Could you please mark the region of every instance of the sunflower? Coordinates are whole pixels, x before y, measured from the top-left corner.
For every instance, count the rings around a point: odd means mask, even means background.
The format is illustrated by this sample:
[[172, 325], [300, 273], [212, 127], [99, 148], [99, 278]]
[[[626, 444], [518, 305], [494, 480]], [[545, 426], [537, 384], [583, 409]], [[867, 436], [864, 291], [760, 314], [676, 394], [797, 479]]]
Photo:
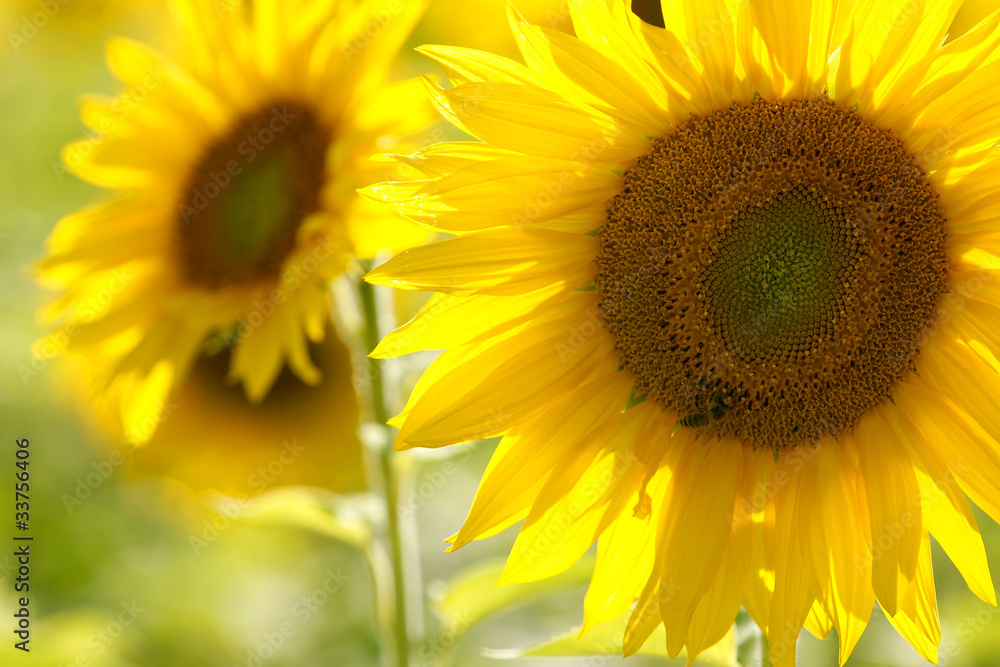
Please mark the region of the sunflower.
[[82, 118], [90, 129], [86, 138], [64, 149], [65, 169], [99, 186], [128, 193], [68, 216], [53, 231], [40, 271], [42, 282], [65, 291], [46, 313], [62, 320], [58, 347], [86, 354], [103, 395], [121, 414], [127, 437], [147, 441], [164, 415], [171, 391], [180, 387], [194, 365], [209, 352], [229, 347], [223, 375], [242, 386], [250, 403], [259, 404], [285, 368], [311, 387], [322, 381], [308, 347], [324, 340], [330, 311], [329, 282], [347, 269], [352, 256], [369, 257], [380, 249], [418, 242], [426, 235], [417, 226], [356, 196], [356, 188], [386, 177], [386, 167], [369, 158], [431, 123], [433, 110], [415, 94], [422, 85], [418, 79], [386, 83], [390, 64], [425, 5], [377, 0], [254, 2], [177, 0], [170, 6], [187, 46], [177, 63], [141, 43], [120, 39], [108, 44], [109, 67], [127, 88], [117, 99], [92, 96], [82, 101]]
[[454, 87], [427, 86], [447, 120], [481, 141], [437, 144], [401, 160], [427, 173], [424, 183], [380, 183], [366, 192], [414, 219], [458, 236], [400, 254], [368, 275], [373, 284], [437, 292], [413, 321], [387, 336], [374, 355], [381, 357], [441, 348], [398, 418], [397, 448], [434, 447], [502, 434], [464, 526], [450, 540], [455, 548], [523, 521], [501, 582], [530, 581], [563, 571], [597, 541], [597, 562], [585, 604], [584, 629], [631, 611], [623, 651], [633, 654], [662, 622], [669, 653], [694, 656], [726, 634], [742, 605], [766, 634], [774, 665], [794, 665], [796, 639], [804, 626], [821, 638], [836, 628], [844, 663], [868, 623], [876, 601], [899, 632], [928, 660], [935, 660], [940, 634], [928, 536], [933, 534], [979, 598], [997, 604], [984, 547], [967, 496], [1000, 521], [1000, 282], [1000, 162], [995, 144], [1000, 130], [1000, 13], [942, 47], [960, 2], [662, 0], [663, 28], [641, 22], [622, 1], [571, 0], [575, 37], [527, 23], [511, 9], [512, 28], [526, 65], [473, 50], [436, 46], [422, 49], [444, 67]]
[[349, 350], [337, 335], [329, 335], [320, 343], [310, 345], [310, 355], [323, 377], [317, 385], [309, 386], [286, 367], [260, 403], [250, 403], [244, 392], [225, 381], [230, 355], [225, 349], [212, 356], [204, 355], [198, 359], [184, 383], [172, 393], [164, 417], [149, 442], [133, 451], [132, 462], [138, 471], [169, 475], [198, 490], [212, 488], [235, 497], [253, 496], [278, 486], [301, 485], [327, 488], [342, 493], [362, 490], [366, 487], [363, 447], [356, 433], [359, 411]]
[[982, 20], [996, 10], [997, 6], [995, 0], [965, 0], [961, 7], [957, 13], [949, 31], [949, 40], [966, 33]]
[[[466, 45], [504, 55], [516, 54], [516, 46], [508, 30], [496, 28], [504, 21], [506, 4], [505, 0], [478, 0], [474, 5], [462, 0], [435, 0], [430, 6], [424, 19], [414, 33], [414, 40], [429, 36], [453, 45]], [[527, 20], [564, 31], [572, 30], [567, 3], [563, 0], [523, 0], [517, 3], [518, 9]]]

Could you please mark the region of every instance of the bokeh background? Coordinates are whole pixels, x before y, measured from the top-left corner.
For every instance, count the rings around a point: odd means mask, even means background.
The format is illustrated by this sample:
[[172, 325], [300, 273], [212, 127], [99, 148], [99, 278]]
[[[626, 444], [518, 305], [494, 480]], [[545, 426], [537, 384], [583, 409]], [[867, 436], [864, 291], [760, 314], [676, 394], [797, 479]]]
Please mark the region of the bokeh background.
[[[62, 146], [88, 136], [75, 111], [77, 97], [90, 91], [114, 95], [120, 91], [104, 64], [104, 42], [116, 34], [140, 39], [171, 52], [173, 33], [162, 0], [0, 0], [0, 351], [0, 499], [0, 566], [0, 665], [144, 667], [190, 666], [363, 667], [380, 665], [377, 595], [362, 550], [374, 548], [363, 518], [373, 511], [366, 500], [279, 488], [253, 503], [197, 492], [167, 478], [133, 471], [130, 448], [112, 435], [92, 409], [71, 359], [40, 357], [31, 346], [45, 331], [37, 312], [52, 295], [35, 286], [31, 268], [57, 220], [81, 206], [109, 196], [58, 169]], [[407, 558], [426, 586], [427, 598], [411, 610], [431, 638], [420, 654], [428, 657], [449, 656], [453, 666], [619, 665], [613, 641], [594, 637], [597, 658], [520, 657], [518, 649], [542, 642], [579, 624], [589, 568], [586, 560], [562, 577], [533, 586], [491, 587], [517, 529], [444, 556], [442, 540], [459, 528], [496, 441], [487, 440], [414, 462], [419, 494], [406, 496], [419, 546]], [[1000, 666], [1000, 613], [976, 599], [935, 544], [935, 566], [943, 633], [940, 664], [956, 667]], [[434, 0], [410, 44], [443, 43], [479, 47], [515, 56], [500, 0]], [[31, 654], [13, 650], [15, 560], [12, 539], [15, 441], [30, 438], [32, 486]], [[848, 665], [856, 667], [926, 665], [877, 612]], [[559, 0], [531, 0], [518, 4], [536, 23], [569, 29], [568, 12]], [[822, 642], [806, 635], [800, 640], [800, 665], [836, 665], [836, 639]], [[1000, 528], [977, 511], [993, 573], [1000, 573]], [[437, 71], [430, 62], [406, 48], [397, 65], [398, 77]], [[405, 386], [427, 358], [406, 361], [392, 373]], [[671, 663], [662, 658], [640, 656], [626, 662], [634, 667]], [[398, 304], [402, 316], [420, 304]]]

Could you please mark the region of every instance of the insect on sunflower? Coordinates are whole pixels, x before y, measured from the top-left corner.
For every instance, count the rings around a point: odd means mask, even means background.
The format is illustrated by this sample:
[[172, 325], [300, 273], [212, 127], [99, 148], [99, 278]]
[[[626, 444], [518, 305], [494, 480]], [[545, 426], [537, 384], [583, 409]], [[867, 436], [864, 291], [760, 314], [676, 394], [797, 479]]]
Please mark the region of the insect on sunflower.
[[[421, 99], [419, 79], [388, 83], [389, 66], [426, 4], [357, 0], [236, 3], [176, 0], [170, 5], [186, 47], [175, 61], [138, 42], [119, 39], [108, 44], [108, 65], [127, 88], [115, 100], [91, 95], [82, 102], [82, 118], [92, 132], [63, 152], [66, 169], [91, 183], [127, 194], [70, 215], [52, 233], [39, 271], [42, 282], [65, 292], [47, 311], [64, 325], [54, 337], [61, 347], [88, 355], [101, 395], [120, 410], [127, 438], [134, 443], [148, 441], [163, 418], [170, 393], [182, 386], [196, 362], [243, 386], [249, 405], [259, 405], [283, 370], [304, 385], [316, 386], [323, 377], [309, 350], [331, 333], [329, 282], [344, 272], [353, 256], [372, 257], [377, 250], [420, 242], [426, 234], [415, 225], [356, 196], [356, 188], [385, 177], [386, 171], [369, 157], [423, 129], [433, 120], [433, 109]], [[347, 382], [343, 396], [346, 414], [357, 414], [356, 400]], [[225, 364], [205, 360], [212, 355], [226, 356]]]
[[526, 65], [470, 49], [424, 47], [448, 72], [453, 88], [427, 87], [446, 119], [483, 142], [440, 143], [403, 160], [429, 175], [424, 183], [386, 183], [368, 188], [368, 195], [458, 237], [402, 253], [368, 275], [372, 283], [437, 292], [415, 320], [389, 335], [375, 354], [388, 357], [421, 349], [442, 349], [399, 417], [398, 448], [439, 446], [503, 434], [463, 528], [451, 539], [455, 548], [524, 520], [501, 581], [531, 581], [563, 571], [597, 541], [597, 562], [585, 604], [585, 629], [631, 611], [623, 649], [633, 654], [662, 622], [669, 653], [695, 655], [724, 636], [742, 605], [767, 635], [774, 665], [794, 665], [796, 639], [804, 626], [820, 637], [835, 627], [846, 662], [878, 602], [897, 630], [927, 659], [935, 660], [940, 636], [928, 538], [932, 533], [981, 599], [997, 603], [982, 541], [966, 496], [1000, 520], [1000, 293], [998, 99], [1000, 16], [995, 12], [967, 33], [944, 43], [960, 2], [662, 0], [663, 28], [641, 22], [622, 1], [570, 0], [575, 37], [526, 23], [511, 9], [511, 23]]

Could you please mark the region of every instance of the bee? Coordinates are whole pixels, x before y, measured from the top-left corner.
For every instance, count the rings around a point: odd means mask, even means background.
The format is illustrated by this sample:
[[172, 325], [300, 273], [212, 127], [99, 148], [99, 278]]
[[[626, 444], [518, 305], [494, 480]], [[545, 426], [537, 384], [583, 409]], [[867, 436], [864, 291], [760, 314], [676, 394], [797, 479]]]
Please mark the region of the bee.
[[700, 400], [696, 398], [695, 405], [696, 411], [682, 416], [679, 421], [680, 426], [695, 428], [702, 428], [707, 426], [714, 420], [720, 420], [727, 414], [732, 407], [732, 401], [726, 394], [719, 392], [713, 394], [709, 400], [707, 406], [703, 407]]

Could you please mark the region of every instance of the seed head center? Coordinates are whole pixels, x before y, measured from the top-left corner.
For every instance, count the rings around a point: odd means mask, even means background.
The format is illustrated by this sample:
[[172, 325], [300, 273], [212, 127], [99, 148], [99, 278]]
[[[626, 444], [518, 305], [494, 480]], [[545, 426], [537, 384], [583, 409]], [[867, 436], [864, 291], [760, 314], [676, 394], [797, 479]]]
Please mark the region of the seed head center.
[[947, 279], [944, 223], [935, 192], [920, 167], [893, 135], [824, 98], [808, 101], [734, 103], [729, 109], [691, 120], [660, 140], [624, 175], [622, 191], [610, 202], [595, 281], [606, 326], [613, 335], [624, 366], [636, 377], [636, 395], [647, 395], [678, 416], [682, 425], [696, 425], [755, 446], [779, 448], [850, 430], [867, 411], [891, 395], [893, 385], [914, 365], [921, 335], [934, 316]]
[[277, 278], [282, 263], [295, 246], [297, 232], [302, 221], [321, 208], [321, 195], [326, 176], [325, 159], [331, 136], [310, 107], [295, 102], [266, 105], [238, 120], [229, 131], [206, 150], [182, 189], [175, 226], [180, 264], [187, 281], [203, 287], [213, 288]]

